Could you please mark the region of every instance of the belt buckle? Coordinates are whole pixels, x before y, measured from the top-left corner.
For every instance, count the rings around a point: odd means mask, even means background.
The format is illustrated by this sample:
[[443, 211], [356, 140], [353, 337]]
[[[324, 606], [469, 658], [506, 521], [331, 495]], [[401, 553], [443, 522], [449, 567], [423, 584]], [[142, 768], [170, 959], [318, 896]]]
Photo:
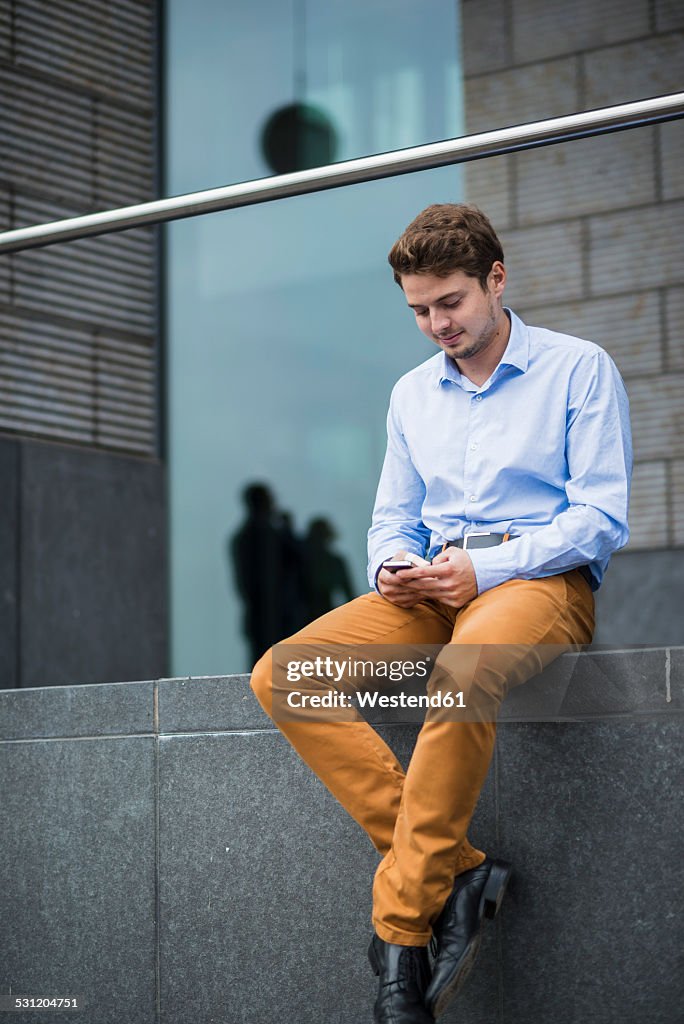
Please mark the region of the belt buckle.
[[492, 531], [477, 532], [473, 531], [463, 535], [463, 545], [462, 549], [465, 551], [468, 547], [468, 542], [469, 538], [474, 537], [484, 537], [492, 535]]

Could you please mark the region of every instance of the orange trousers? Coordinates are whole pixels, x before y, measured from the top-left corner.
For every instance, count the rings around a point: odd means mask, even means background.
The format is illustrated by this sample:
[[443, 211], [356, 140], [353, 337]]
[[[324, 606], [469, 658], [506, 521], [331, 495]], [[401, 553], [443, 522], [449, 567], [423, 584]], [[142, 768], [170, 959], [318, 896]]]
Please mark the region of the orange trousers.
[[[466, 835], [493, 753], [496, 729], [495, 714], [481, 714], [481, 720], [455, 721], [428, 710], [406, 772], [378, 732], [355, 711], [329, 711], [319, 719], [275, 721], [279, 729], [346, 810], [361, 825], [382, 857], [373, 882], [373, 926], [382, 940], [403, 945], [426, 945], [431, 938], [431, 926], [451, 891], [455, 875], [481, 864], [486, 854], [470, 845]], [[284, 642], [324, 650], [328, 645], [351, 650], [362, 645], [439, 644], [441, 651], [428, 684], [428, 691], [446, 663], [454, 690], [462, 691], [468, 704], [479, 691], [497, 710], [509, 687], [525, 682], [561, 653], [591, 642], [594, 626], [594, 600], [590, 587], [578, 570], [533, 580], [512, 580], [483, 593], [459, 610], [430, 599], [405, 610], [371, 592], [327, 613]], [[283, 671], [274, 672], [274, 651], [282, 651], [280, 644], [261, 658], [253, 670], [250, 686], [269, 716], [287, 688], [311, 694], [325, 692], [326, 680], [308, 677], [289, 684]], [[459, 653], [463, 655], [464, 669], [459, 671]]]

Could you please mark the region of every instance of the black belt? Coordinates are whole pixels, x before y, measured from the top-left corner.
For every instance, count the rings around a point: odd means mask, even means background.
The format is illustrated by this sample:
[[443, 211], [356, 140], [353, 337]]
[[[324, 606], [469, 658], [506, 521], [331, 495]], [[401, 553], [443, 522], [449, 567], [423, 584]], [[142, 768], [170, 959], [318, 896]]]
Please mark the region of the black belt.
[[[443, 546], [442, 550], [451, 547], [457, 547], [466, 550], [470, 549], [487, 548], [499, 545], [513, 538], [510, 533], [501, 534], [497, 533], [481, 532], [471, 532], [460, 539], [453, 541], [446, 542]], [[593, 591], [593, 576], [587, 564], [577, 567], [580, 573]]]

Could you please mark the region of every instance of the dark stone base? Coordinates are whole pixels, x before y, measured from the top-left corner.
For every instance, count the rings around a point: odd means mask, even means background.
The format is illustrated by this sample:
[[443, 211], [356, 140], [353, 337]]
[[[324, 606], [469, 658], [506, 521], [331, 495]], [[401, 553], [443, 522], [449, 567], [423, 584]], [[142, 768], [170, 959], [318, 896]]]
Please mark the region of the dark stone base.
[[3, 498], [0, 520], [0, 688], [66, 685], [76, 679], [91, 683], [164, 676], [167, 670], [167, 636], [166, 505], [164, 467], [157, 461], [58, 444], [0, 438], [0, 488]]
[[[4, 829], [0, 876], [0, 993], [81, 994], [87, 1002], [78, 1024], [357, 1024], [371, 1021], [376, 982], [366, 961], [372, 878], [378, 858], [369, 841], [262, 714], [243, 676], [0, 692], [0, 808]], [[684, 651], [615, 654], [583, 655], [555, 672], [563, 687], [561, 707], [577, 710], [579, 694], [603, 685], [603, 700], [580, 721], [532, 721], [520, 702], [499, 725], [496, 755], [471, 826], [471, 841], [488, 852], [511, 860], [516, 871], [500, 916], [487, 929], [477, 967], [443, 1021], [478, 1024], [679, 1024], [684, 982], [677, 960], [682, 946], [683, 818], [678, 768], [681, 757]], [[388, 724], [379, 728], [405, 764], [409, 760], [418, 727]], [[13, 1024], [54, 1024], [55, 1014], [8, 1014]], [[536, 682], [546, 694], [555, 683], [550, 675]]]

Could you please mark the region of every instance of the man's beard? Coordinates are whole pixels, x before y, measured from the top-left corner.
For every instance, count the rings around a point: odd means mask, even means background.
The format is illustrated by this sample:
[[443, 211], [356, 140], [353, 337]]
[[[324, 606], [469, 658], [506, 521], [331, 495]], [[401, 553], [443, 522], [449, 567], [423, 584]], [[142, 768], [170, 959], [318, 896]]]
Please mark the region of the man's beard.
[[452, 357], [457, 360], [466, 359], [478, 354], [486, 348], [493, 341], [497, 331], [497, 314], [493, 303], [490, 296], [488, 307], [488, 318], [485, 324], [472, 342], [469, 347]]

